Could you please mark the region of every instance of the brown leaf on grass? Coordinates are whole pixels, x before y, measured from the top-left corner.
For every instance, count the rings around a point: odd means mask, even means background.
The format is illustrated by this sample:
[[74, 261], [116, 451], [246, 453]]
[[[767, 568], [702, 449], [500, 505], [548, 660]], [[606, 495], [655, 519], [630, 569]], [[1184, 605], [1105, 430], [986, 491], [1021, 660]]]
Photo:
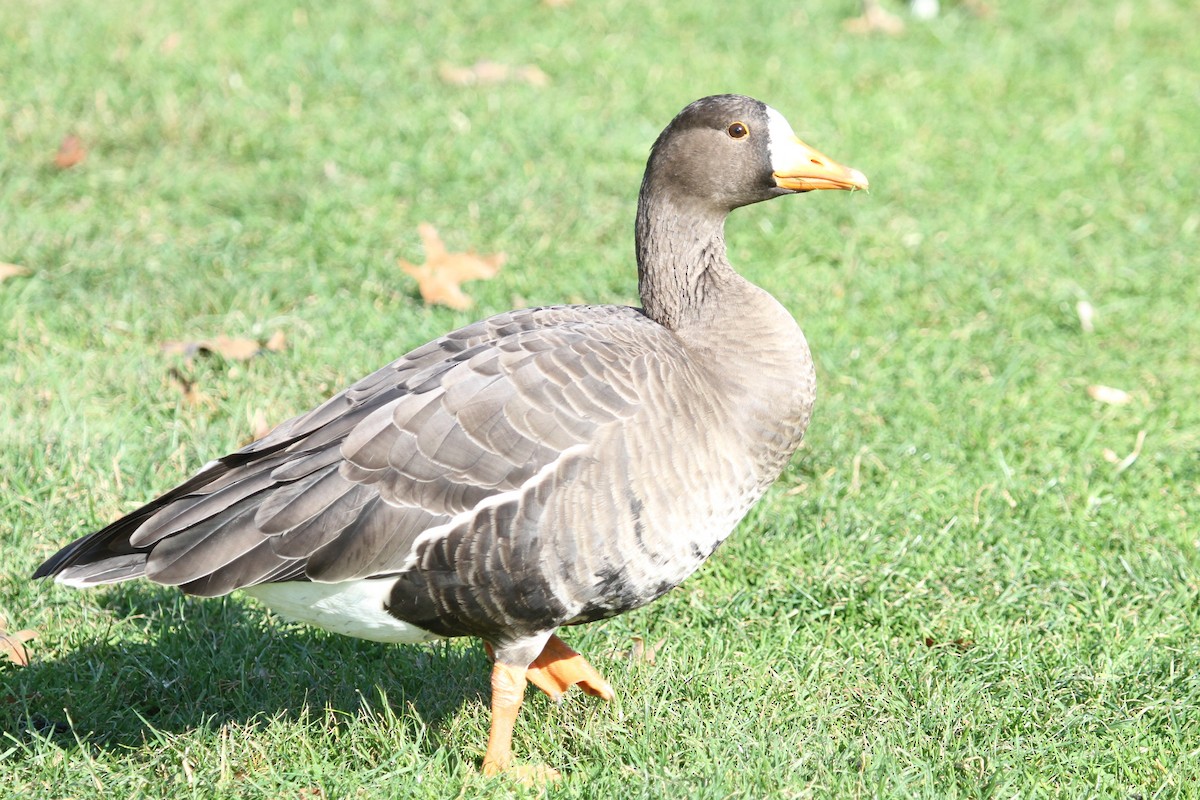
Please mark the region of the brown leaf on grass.
[[846, 20], [843, 24], [844, 29], [850, 33], [858, 35], [865, 35], [877, 32], [889, 35], [899, 35], [904, 31], [905, 27], [903, 20], [885, 10], [876, 2], [870, 2], [865, 4], [862, 16]]
[[972, 639], [957, 638], [947, 642], [942, 642], [928, 636], [924, 638], [924, 644], [930, 648], [951, 648], [961, 653], [971, 649], [975, 644]]
[[241, 361], [250, 359], [257, 355], [263, 349], [257, 340], [241, 338], [230, 338], [222, 335], [199, 343], [200, 350], [217, 354], [227, 359]]
[[254, 357], [264, 350], [278, 351], [286, 348], [286, 338], [280, 331], [270, 338], [265, 346], [253, 339], [229, 337], [222, 335], [207, 339], [188, 341], [173, 341], [164, 343], [161, 348], [163, 353], [169, 355], [181, 355], [189, 359], [199, 355], [219, 355], [226, 359], [236, 361], [245, 361]]
[[267, 341], [263, 348], [272, 352], [281, 352], [287, 348], [287, 340], [286, 336], [282, 330], [277, 330]]
[[462, 291], [460, 286], [463, 282], [494, 277], [499, 271], [505, 259], [505, 254], [478, 255], [473, 250], [465, 253], [451, 253], [447, 251], [435, 228], [430, 223], [421, 223], [418, 227], [418, 233], [422, 241], [426, 259], [424, 264], [415, 265], [400, 258], [396, 261], [403, 271], [417, 280], [422, 299], [428, 304], [441, 304], [457, 310], [464, 310], [473, 306], [473, 300]]
[[482, 60], [469, 67], [447, 64], [440, 65], [438, 71], [439, 76], [443, 82], [458, 86], [491, 85], [509, 82], [522, 82], [535, 87], [545, 87], [549, 82], [549, 76], [536, 65], [518, 65], [514, 66], [486, 60]]
[[992, 16], [994, 12], [993, 8], [982, 0], [962, 0], [962, 7], [975, 16], [979, 18], [988, 18]]
[[62, 140], [54, 159], [54, 165], [60, 169], [67, 169], [75, 166], [85, 160], [87, 152], [81, 139], [73, 135], [67, 135]]
[[667, 640], [664, 636], [650, 647], [646, 647], [644, 639], [639, 636], [633, 637], [634, 646], [631, 648], [630, 659], [633, 661], [640, 661], [653, 666], [656, 662], [656, 658], [657, 654], [665, 644]]
[[182, 35], [178, 32], [171, 32], [160, 42], [159, 51], [164, 55], [169, 55], [175, 51], [179, 46], [182, 40]]
[[256, 441], [265, 437], [275, 428], [268, 420], [266, 413], [260, 408], [253, 411], [248, 413], [248, 421], [250, 425], [252, 439], [242, 444], [248, 444], [253, 441]]
[[1110, 463], [1115, 464], [1117, 474], [1122, 473], [1135, 463], [1139, 457], [1142, 451], [1145, 442], [1146, 434], [1146, 430], [1140, 430], [1136, 437], [1133, 450], [1126, 456], [1122, 458], [1114, 451], [1110, 448], [1105, 448], [1102, 452], [1103, 457]]
[[7, 279], [30, 274], [31, 270], [22, 266], [14, 264], [0, 262], [0, 283]]
[[1111, 405], [1123, 405], [1127, 404], [1132, 400], [1132, 396], [1127, 392], [1118, 388], [1102, 385], [1088, 385], [1087, 392], [1090, 397], [1098, 402]]
[[666, 637], [662, 638], [653, 645], [647, 648], [643, 637], [635, 635], [631, 637], [631, 646], [629, 650], [617, 650], [612, 652], [613, 657], [626, 660], [631, 668], [635, 663], [645, 663], [649, 665], [654, 665], [658, 653], [667, 641]]
[[198, 387], [195, 381], [173, 366], [168, 372], [168, 377], [172, 385], [181, 393], [184, 405], [192, 406], [209, 405], [209, 398]]
[[29, 666], [30, 660], [28, 651], [23, 643], [36, 637], [36, 631], [27, 629], [8, 634], [2, 625], [0, 627], [0, 655], [7, 658], [19, 666]]

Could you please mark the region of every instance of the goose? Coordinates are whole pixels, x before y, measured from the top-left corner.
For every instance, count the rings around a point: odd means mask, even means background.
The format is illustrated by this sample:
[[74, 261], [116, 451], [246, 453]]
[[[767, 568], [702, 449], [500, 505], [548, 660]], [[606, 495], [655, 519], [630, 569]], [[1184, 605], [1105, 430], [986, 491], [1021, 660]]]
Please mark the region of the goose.
[[694, 101], [678, 114], [653, 144], [640, 190], [635, 227], [640, 308], [609, 305], [562, 305], [503, 312], [422, 345], [240, 450], [210, 462], [184, 483], [48, 558], [33, 576], [80, 588], [142, 578], [198, 596], [221, 596], [240, 589], [285, 618], [346, 635], [386, 642], [413, 643], [465, 636], [481, 638], [491, 661], [490, 731], [481, 770], [523, 776], [536, 767], [514, 763], [511, 736], [528, 683], [557, 700], [573, 685], [608, 701], [612, 685], [556, 635], [560, 628], [614, 616], [651, 602], [682, 582], [711, 555], [789, 462], [808, 425], [815, 397], [815, 368], [801, 328], [777, 300], [736, 273], [727, 259], [723, 222], [733, 209], [775, 197], [825, 189], [867, 190], [867, 178], [801, 142], [780, 112], [749, 96], [717, 95]]

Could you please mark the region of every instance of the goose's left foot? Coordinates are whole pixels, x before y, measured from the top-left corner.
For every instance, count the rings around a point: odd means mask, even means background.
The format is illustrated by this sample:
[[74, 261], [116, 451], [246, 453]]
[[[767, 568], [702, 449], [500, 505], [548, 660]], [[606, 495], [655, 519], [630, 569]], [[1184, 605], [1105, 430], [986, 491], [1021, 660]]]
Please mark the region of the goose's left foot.
[[540, 655], [527, 669], [526, 679], [557, 702], [572, 685], [578, 684], [585, 693], [611, 701], [615, 696], [612, 687], [594, 667], [556, 636], [551, 636]]

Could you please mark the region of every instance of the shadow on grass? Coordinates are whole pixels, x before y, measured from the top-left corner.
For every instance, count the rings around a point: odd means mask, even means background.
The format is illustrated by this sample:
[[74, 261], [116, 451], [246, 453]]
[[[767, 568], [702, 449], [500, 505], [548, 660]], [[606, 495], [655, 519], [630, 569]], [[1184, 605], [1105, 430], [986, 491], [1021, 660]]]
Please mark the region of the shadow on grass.
[[330, 727], [363, 714], [388, 715], [429, 753], [441, 746], [440, 723], [467, 702], [487, 700], [489, 665], [481, 647], [459, 640], [431, 645], [392, 645], [359, 640], [281, 623], [263, 609], [236, 598], [191, 599], [172, 589], [134, 583], [107, 589], [98, 601], [113, 619], [98, 634], [81, 636], [81, 643], [66, 657], [8, 671], [0, 690], [0, 729], [19, 741], [48, 737], [67, 749], [75, 748], [75, 736], [101, 751], [137, 747], [153, 738], [153, 729], [176, 733], [197, 729], [216, 729], [227, 723], [252, 724], [277, 718]]

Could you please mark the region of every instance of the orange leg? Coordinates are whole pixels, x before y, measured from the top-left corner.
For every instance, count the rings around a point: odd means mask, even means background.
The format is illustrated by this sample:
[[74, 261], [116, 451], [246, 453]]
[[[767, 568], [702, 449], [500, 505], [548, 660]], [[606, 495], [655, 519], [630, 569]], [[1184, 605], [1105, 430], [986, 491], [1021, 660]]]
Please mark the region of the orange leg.
[[510, 769], [512, 765], [512, 741], [514, 724], [522, 703], [526, 680], [526, 669], [503, 664], [497, 661], [494, 665], [491, 678], [492, 697], [491, 702], [492, 717], [487, 749], [483, 761], [483, 772], [487, 775], [495, 775]]
[[539, 765], [512, 765], [512, 741], [515, 722], [522, 704], [526, 682], [532, 683], [557, 702], [572, 685], [578, 684], [588, 694], [610, 700], [615, 696], [611, 687], [591, 665], [556, 636], [551, 636], [540, 655], [527, 668], [505, 664], [497, 660], [490, 644], [484, 643], [485, 649], [494, 662], [491, 678], [491, 724], [488, 743], [482, 767], [485, 776], [507, 774], [526, 784], [539, 784], [557, 779], [560, 775], [551, 768]]
[[522, 703], [526, 680], [526, 669], [495, 662], [492, 673], [492, 716], [488, 744], [482, 766], [483, 773], [488, 776], [507, 775], [524, 784], [531, 785], [544, 784], [558, 779], [561, 775], [555, 770], [545, 765], [513, 765], [512, 760], [512, 740], [515, 721]]

